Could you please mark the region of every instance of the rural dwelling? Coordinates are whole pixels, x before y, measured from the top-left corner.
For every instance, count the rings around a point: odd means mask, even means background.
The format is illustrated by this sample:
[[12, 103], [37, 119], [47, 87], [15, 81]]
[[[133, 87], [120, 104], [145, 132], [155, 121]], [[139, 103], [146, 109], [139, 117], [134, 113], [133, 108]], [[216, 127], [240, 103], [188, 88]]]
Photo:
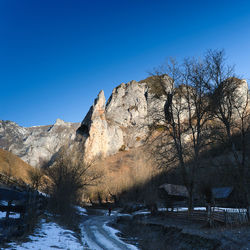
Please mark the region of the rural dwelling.
[[161, 184], [163, 185], [159, 186], [159, 197], [162, 199], [166, 206], [167, 207], [185, 206], [188, 198], [188, 192], [186, 187], [182, 185], [166, 184]]
[[232, 206], [237, 205], [237, 204], [239, 201], [239, 199], [237, 199], [237, 195], [234, 188], [232, 187], [215, 187], [217, 188], [212, 188], [212, 197], [213, 203], [217, 206]]

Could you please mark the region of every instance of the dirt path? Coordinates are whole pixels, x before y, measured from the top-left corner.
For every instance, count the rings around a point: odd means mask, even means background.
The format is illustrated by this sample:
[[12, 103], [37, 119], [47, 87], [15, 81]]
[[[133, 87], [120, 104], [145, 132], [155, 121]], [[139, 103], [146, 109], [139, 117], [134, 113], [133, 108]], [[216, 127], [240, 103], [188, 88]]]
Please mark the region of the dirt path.
[[119, 237], [115, 235], [116, 230], [112, 229], [113, 228], [107, 226], [106, 224], [113, 221], [116, 217], [116, 215], [108, 216], [104, 213], [103, 215], [95, 215], [89, 216], [89, 219], [84, 222], [83, 221], [82, 228], [83, 239], [87, 244], [90, 250], [109, 250], [113, 249], [118, 250], [118, 249], [125, 250], [137, 249], [136, 247], [128, 244], [119, 239]]

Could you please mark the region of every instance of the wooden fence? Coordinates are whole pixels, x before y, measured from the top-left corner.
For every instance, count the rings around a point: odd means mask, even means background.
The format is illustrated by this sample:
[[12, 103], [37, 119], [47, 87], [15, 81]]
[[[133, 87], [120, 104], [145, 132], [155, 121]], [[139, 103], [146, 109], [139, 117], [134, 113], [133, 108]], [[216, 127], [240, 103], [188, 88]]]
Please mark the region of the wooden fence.
[[245, 209], [233, 209], [233, 211], [227, 210], [229, 209], [213, 208], [212, 211], [212, 220], [217, 221], [228, 224], [233, 225], [239, 225], [248, 223], [248, 217]]
[[24, 217], [25, 215], [31, 211], [35, 211], [35, 212], [39, 213], [44, 204], [44, 197], [41, 195], [36, 191], [31, 190], [27, 191], [21, 191], [11, 188], [5, 187], [1, 186], [3, 187], [0, 187], [0, 201], [5, 204], [0, 204], [0, 211], [5, 212], [6, 212], [6, 218], [8, 218], [11, 212], [20, 214], [20, 217]]
[[191, 212], [185, 211], [167, 211], [167, 216], [181, 218], [187, 218], [193, 220], [202, 221], [206, 221], [212, 224], [214, 224], [214, 222], [218, 222], [229, 225], [238, 225], [245, 224], [249, 222], [248, 217], [245, 210], [239, 209], [235, 209], [238, 211], [231, 212], [230, 210], [217, 208], [212, 208], [210, 212], [209, 212], [205, 210], [195, 210]]
[[[41, 195], [36, 191], [33, 190], [21, 191], [17, 189], [4, 186], [0, 186], [0, 200], [1, 204], [0, 207], [0, 211], [6, 212], [5, 217], [0, 220], [0, 242], [3, 241], [8, 240], [12, 237], [17, 235], [22, 236], [26, 232], [30, 231], [34, 226], [38, 217], [38, 215], [42, 214], [46, 205], [46, 198]], [[16, 215], [14, 218], [10, 215], [15, 214], [19, 214], [18, 219]]]

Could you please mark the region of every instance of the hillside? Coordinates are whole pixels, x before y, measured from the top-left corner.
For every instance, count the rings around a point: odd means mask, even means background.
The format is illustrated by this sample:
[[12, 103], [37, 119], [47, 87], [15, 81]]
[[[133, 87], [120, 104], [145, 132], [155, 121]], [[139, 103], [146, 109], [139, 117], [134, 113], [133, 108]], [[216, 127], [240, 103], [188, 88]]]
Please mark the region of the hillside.
[[[150, 159], [150, 154], [145, 152], [145, 148], [141, 147], [135, 149], [120, 151], [113, 155], [107, 157], [96, 162], [95, 163], [93, 168], [96, 172], [101, 173], [101, 179], [99, 179], [97, 184], [92, 186], [87, 187], [86, 199], [97, 200], [99, 196], [103, 201], [107, 200], [111, 200], [115, 197], [119, 199], [119, 195], [124, 192], [128, 191], [138, 186], [143, 186], [147, 183], [153, 178], [163, 172], [162, 170], [156, 168], [156, 164], [154, 163], [153, 159]], [[132, 192], [131, 195], [128, 192], [128, 198], [135, 199], [146, 199], [143, 193]], [[147, 197], [149, 194], [147, 191]]]
[[28, 172], [33, 170], [33, 167], [26, 163], [18, 157], [10, 152], [0, 149], [0, 173], [4, 173], [4, 174], [12, 176], [16, 179], [20, 179], [25, 182], [27, 183], [31, 183], [30, 182], [28, 175]]

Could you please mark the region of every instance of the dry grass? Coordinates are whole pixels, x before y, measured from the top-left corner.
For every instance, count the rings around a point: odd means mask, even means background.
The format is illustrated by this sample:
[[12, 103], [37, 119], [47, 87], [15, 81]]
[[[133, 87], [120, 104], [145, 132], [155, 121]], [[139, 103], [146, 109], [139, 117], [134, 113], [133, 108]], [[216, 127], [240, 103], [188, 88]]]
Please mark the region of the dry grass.
[[94, 201], [98, 201], [98, 196], [102, 198], [103, 201], [107, 200], [112, 202], [112, 196], [116, 196], [118, 198], [120, 194], [133, 189], [134, 188], [142, 186], [149, 181], [160, 172], [156, 169], [155, 164], [143, 150], [143, 149], [136, 148], [128, 151], [123, 151], [116, 154], [108, 157], [99, 161], [95, 165], [95, 171], [102, 173], [102, 177], [97, 186], [88, 187], [87, 194], [85, 198], [89, 198]]
[[33, 171], [34, 168], [25, 162], [15, 155], [9, 152], [2, 149], [0, 149], [0, 173], [3, 173], [9, 176], [11, 176], [15, 178], [16, 179], [20, 179], [27, 183], [30, 183], [29, 175], [28, 173], [29, 171]]

